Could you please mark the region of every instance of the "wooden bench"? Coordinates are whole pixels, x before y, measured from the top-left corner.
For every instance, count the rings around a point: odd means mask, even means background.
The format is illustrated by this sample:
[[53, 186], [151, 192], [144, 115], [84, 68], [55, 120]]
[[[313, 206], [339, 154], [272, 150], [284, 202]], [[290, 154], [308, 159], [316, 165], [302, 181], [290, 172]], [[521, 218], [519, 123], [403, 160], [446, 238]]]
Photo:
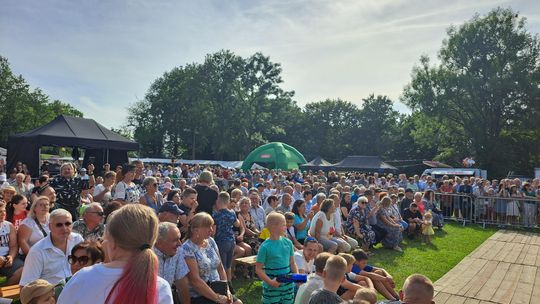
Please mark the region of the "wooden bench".
[[244, 265], [247, 267], [251, 267], [251, 275], [254, 279], [255, 277], [255, 268], [257, 255], [252, 255], [252, 256], [244, 257], [235, 259], [235, 263], [238, 265]]
[[251, 255], [253, 256], [244, 257], [235, 259], [235, 262], [238, 264], [249, 266], [255, 266], [256, 264], [256, 260], [257, 256], [255, 255]]
[[8, 286], [0, 287], [0, 297], [5, 298], [15, 299], [19, 298], [20, 293], [20, 289], [21, 289], [19, 285], [12, 285]]

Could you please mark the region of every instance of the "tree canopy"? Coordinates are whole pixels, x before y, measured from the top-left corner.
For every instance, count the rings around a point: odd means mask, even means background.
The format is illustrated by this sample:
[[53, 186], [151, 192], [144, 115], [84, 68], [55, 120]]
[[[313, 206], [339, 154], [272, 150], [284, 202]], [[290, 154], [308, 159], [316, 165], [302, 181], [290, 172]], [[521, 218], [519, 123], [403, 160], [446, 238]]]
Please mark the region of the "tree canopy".
[[480, 165], [496, 175], [504, 174], [510, 168], [520, 171], [527, 170], [540, 160], [540, 115], [540, 43], [538, 37], [526, 31], [524, 19], [511, 10], [498, 8], [483, 17], [477, 15], [469, 21], [458, 27], [450, 27], [439, 54], [439, 64], [431, 66], [429, 58], [422, 57], [419, 65], [413, 70], [412, 81], [404, 91], [404, 101], [415, 111], [425, 114], [426, 124], [431, 125], [444, 140], [437, 138], [432, 142], [439, 145], [437, 156], [443, 159], [454, 159], [470, 155], [474, 156]]
[[32, 90], [21, 75], [15, 75], [12, 71], [7, 59], [1, 56], [0, 57], [0, 146], [7, 146], [8, 136], [33, 129], [52, 121], [57, 115], [64, 114], [72, 116], [83, 117], [82, 113], [71, 106], [58, 100], [52, 100], [38, 88]]

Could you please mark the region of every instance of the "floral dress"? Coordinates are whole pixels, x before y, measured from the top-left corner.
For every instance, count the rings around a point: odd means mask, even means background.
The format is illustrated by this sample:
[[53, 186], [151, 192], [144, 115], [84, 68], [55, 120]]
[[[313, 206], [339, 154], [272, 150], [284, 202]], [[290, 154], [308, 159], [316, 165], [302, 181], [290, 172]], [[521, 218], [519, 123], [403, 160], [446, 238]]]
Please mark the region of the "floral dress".
[[362, 210], [356, 206], [350, 210], [348, 220], [347, 218], [346, 227], [348, 232], [350, 236], [355, 236], [354, 225], [353, 219], [356, 219], [360, 224], [360, 230], [363, 236], [362, 242], [369, 246], [375, 243], [375, 233], [372, 229], [371, 225], [368, 224], [367, 215], [366, 210]]
[[[251, 246], [252, 249], [255, 254], [259, 249], [260, 245], [259, 239], [257, 235], [252, 236], [248, 236], [246, 233], [244, 236], [244, 242]], [[247, 215], [242, 215], [244, 219], [246, 229], [253, 230], [251, 231], [257, 230], [257, 226], [253, 220], [251, 214], [250, 215], [249, 211]]]

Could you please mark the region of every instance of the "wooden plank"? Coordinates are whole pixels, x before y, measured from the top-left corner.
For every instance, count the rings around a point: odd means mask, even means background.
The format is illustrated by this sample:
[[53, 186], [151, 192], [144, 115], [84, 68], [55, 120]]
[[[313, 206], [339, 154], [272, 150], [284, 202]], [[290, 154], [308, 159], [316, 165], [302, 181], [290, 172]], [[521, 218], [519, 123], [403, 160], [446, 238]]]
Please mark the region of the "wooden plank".
[[531, 246], [530, 244], [524, 244], [524, 246], [518, 257], [515, 262], [515, 263], [522, 264], [525, 259], [526, 256]]
[[515, 244], [512, 243], [502, 242], [501, 241], [502, 247], [498, 254], [492, 258], [493, 260], [500, 261], [504, 261], [507, 255], [509, 255], [512, 251]]
[[525, 246], [525, 244], [519, 243], [512, 243], [513, 246], [511, 246], [511, 251], [505, 256], [503, 261], [510, 263], [515, 263], [522, 251]]
[[490, 251], [486, 252], [486, 254], [482, 257], [485, 259], [492, 260], [496, 260], [496, 258], [501, 250], [505, 247], [506, 243], [504, 242], [497, 241], [491, 249]]
[[527, 265], [536, 266], [540, 266], [536, 263], [540, 263], [540, 259], [538, 259], [538, 255], [540, 248], [540, 246], [534, 245], [529, 245], [529, 247], [526, 253], [525, 257], [522, 262], [522, 264]]
[[467, 299], [468, 298], [466, 298], [462, 296], [455, 295], [451, 295], [444, 304], [464, 304]]
[[446, 302], [450, 296], [450, 294], [442, 292], [439, 292], [433, 299], [435, 303], [440, 304], [446, 304]]
[[509, 269], [506, 274], [499, 287], [493, 295], [491, 301], [498, 303], [510, 303], [511, 300], [516, 290], [516, 288], [519, 282], [520, 275], [523, 269], [523, 265], [511, 264]]
[[484, 285], [478, 292], [475, 297], [480, 300], [490, 301], [492, 297], [497, 290], [510, 266], [510, 263], [499, 262], [497, 269]]
[[471, 264], [467, 269], [455, 278], [451, 285], [445, 288], [445, 292], [453, 294], [462, 294], [463, 291], [466, 290], [469, 283], [474, 281], [478, 274], [488, 261], [483, 259], [476, 259], [476, 261]]
[[252, 266], [256, 264], [256, 255], [252, 255], [254, 256], [251, 256], [240, 258], [235, 259], [235, 262], [238, 264], [240, 264]]
[[463, 303], [466, 304], [479, 304], [480, 302], [480, 300], [471, 298], [467, 298], [465, 302]]
[[526, 304], [530, 303], [534, 285], [537, 269], [537, 267], [533, 266], [523, 266], [523, 270], [520, 277], [513, 296], [510, 303], [513, 304]]
[[482, 288], [491, 277], [498, 267], [499, 262], [495, 261], [488, 261], [482, 270], [479, 272], [477, 277], [471, 283], [466, 291], [462, 294], [469, 297], [475, 297], [476, 295]]
[[540, 235], [536, 234], [532, 235], [531, 234], [531, 238], [529, 244], [540, 246]]
[[485, 254], [490, 251], [491, 251], [493, 247], [497, 242], [493, 240], [490, 240], [488, 239], [480, 246], [472, 252], [469, 256], [476, 258], [484, 258]]
[[531, 298], [534, 299], [540, 299], [540, 267], [537, 267], [536, 276], [534, 283], [534, 285], [532, 294]]
[[479, 263], [477, 262], [483, 260], [466, 257], [464, 259], [442, 278], [436, 282], [435, 287], [438, 291], [448, 292], [447, 288], [451, 288], [453, 291], [453, 285], [458, 284], [461, 279], [461, 275], [469, 269], [471, 268], [474, 263]]

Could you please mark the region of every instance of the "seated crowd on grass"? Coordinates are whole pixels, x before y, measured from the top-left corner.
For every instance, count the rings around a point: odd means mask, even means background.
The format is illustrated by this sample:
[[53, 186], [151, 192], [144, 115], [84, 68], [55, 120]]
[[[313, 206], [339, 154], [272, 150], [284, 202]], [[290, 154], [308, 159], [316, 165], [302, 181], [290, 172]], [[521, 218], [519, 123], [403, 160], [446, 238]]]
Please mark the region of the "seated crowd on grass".
[[[500, 193], [507, 190], [510, 195], [539, 196], [539, 180], [517, 186], [517, 181], [504, 180], [500, 183], [479, 180], [420, 177], [366, 175], [358, 173], [340, 175], [336, 173], [265, 170], [245, 172], [214, 167], [186, 166], [176, 167], [146, 166], [139, 160], [111, 171], [107, 164], [98, 176], [93, 165], [79, 169], [72, 163], [63, 163], [57, 176], [42, 175], [33, 184], [21, 163], [8, 176], [0, 173], [0, 275], [7, 278], [7, 285], [21, 285], [21, 303], [178, 303], [242, 303], [234, 294], [233, 277], [251, 277], [249, 266], [234, 265], [237, 258], [256, 256], [255, 273], [263, 282], [262, 303], [375, 303], [378, 293], [391, 301], [410, 303], [432, 303], [433, 287], [428, 278], [412, 274], [399, 293], [391, 275], [383, 269], [367, 264], [373, 246], [380, 244], [385, 248], [401, 252], [400, 242], [404, 236], [409, 238], [422, 237], [428, 244], [434, 235], [434, 227], [442, 230], [445, 216], [464, 216], [461, 203], [446, 205], [434, 193]], [[290, 273], [307, 274], [307, 282], [299, 284], [285, 280]]]

